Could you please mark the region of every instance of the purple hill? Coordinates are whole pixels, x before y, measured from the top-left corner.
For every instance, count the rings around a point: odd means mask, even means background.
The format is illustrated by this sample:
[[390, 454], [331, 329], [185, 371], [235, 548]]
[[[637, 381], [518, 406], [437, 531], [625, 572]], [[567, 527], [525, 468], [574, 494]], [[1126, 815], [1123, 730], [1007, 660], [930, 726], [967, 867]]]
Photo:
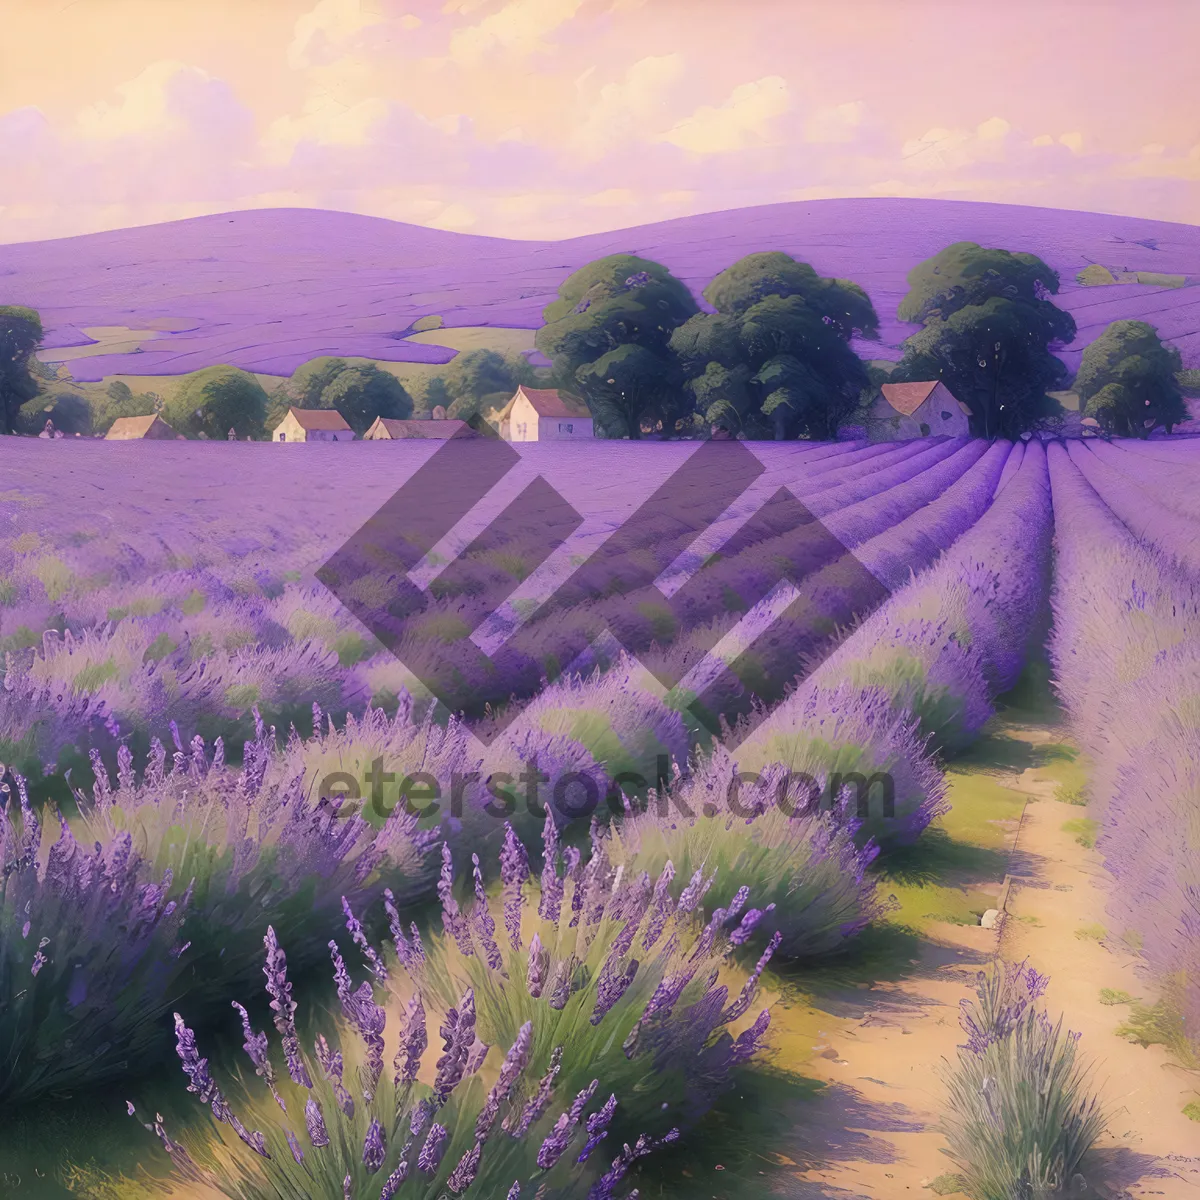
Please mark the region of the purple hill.
[[396, 361], [448, 362], [453, 351], [402, 340], [418, 317], [440, 313], [448, 326], [538, 327], [541, 311], [569, 272], [604, 254], [628, 251], [661, 261], [699, 293], [714, 275], [747, 252], [782, 249], [826, 274], [853, 279], [867, 288], [881, 317], [881, 342], [858, 345], [865, 357], [897, 358], [897, 346], [913, 329], [894, 319], [911, 267], [950, 243], [966, 240], [1039, 254], [1062, 275], [1059, 303], [1075, 315], [1080, 336], [1061, 356], [1074, 368], [1082, 350], [1111, 320], [1145, 318], [1181, 350], [1186, 366], [1200, 366], [1200, 288], [1126, 284], [1081, 288], [1074, 275], [1092, 262], [1119, 271], [1179, 274], [1200, 283], [1200, 227], [1116, 216], [957, 201], [869, 199], [797, 202], [702, 215], [556, 242], [516, 241], [431, 230], [376, 218], [319, 210], [254, 210], [56, 240], [0, 246], [0, 303], [26, 303], [42, 312], [49, 348], [89, 344], [81, 329], [94, 326], [172, 327], [136, 352], [85, 357], [69, 364], [77, 380], [95, 380], [111, 374], [172, 375], [221, 362], [268, 374], [286, 374], [315, 355], [336, 354]]

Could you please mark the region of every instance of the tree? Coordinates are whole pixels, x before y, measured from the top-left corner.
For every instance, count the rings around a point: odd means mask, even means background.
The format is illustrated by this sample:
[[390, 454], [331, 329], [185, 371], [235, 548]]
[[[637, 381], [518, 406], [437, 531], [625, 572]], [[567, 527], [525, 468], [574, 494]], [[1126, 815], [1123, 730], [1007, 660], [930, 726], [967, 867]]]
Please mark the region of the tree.
[[897, 310], [901, 319], [924, 322], [924, 327], [904, 342], [904, 357], [893, 377], [894, 381], [942, 380], [955, 397], [972, 409], [975, 432], [981, 436], [1015, 438], [1053, 417], [1057, 406], [1045, 394], [1065, 380], [1066, 368], [1050, 349], [1075, 339], [1075, 320], [1049, 300], [1059, 287], [1058, 275], [1035, 255], [985, 248], [966, 242], [953, 244], [909, 272], [910, 290]]
[[639, 438], [644, 424], [662, 423], [663, 432], [672, 433], [679, 416], [687, 411], [691, 400], [681, 389], [682, 380], [668, 345], [673, 332], [697, 312], [697, 303], [686, 286], [661, 265], [632, 255], [620, 254], [600, 259], [573, 273], [559, 288], [559, 297], [544, 309], [544, 324], [534, 340], [538, 350], [552, 361], [556, 378], [564, 389], [578, 388], [602, 427], [611, 431], [622, 430], [631, 438]]
[[4, 433], [13, 433], [16, 429], [21, 407], [38, 395], [39, 388], [30, 368], [30, 362], [43, 337], [43, 329], [39, 315], [35, 310], [20, 306], [0, 306], [0, 420]]
[[185, 376], [176, 394], [166, 406], [164, 419], [179, 432], [191, 436], [224, 441], [231, 426], [239, 437], [258, 437], [263, 434], [267, 405], [267, 396], [259, 381], [251, 374], [227, 364], [202, 369]]
[[984, 305], [961, 308], [946, 320], [934, 320], [904, 342], [904, 355], [891, 380], [895, 382], [941, 379], [953, 396], [971, 408], [976, 434], [987, 438], [1002, 437], [1014, 439], [1057, 414], [1057, 407], [1046, 393], [1065, 381], [1066, 369], [1029, 325], [1027, 307], [1004, 299], [991, 298]]
[[363, 434], [379, 416], [388, 419], [406, 419], [411, 416], [413, 409], [412, 399], [396, 377], [372, 363], [344, 367], [320, 393], [317, 408], [336, 409], [356, 433]]
[[693, 316], [673, 333], [670, 345], [687, 382], [686, 387], [709, 424], [752, 436], [832, 438], [841, 419], [858, 406], [862, 389], [867, 385], [866, 368], [849, 344], [854, 337], [876, 337], [879, 323], [867, 294], [851, 281], [821, 278], [812, 267], [780, 252], [747, 255], [715, 278], [703, 294], [718, 312]]
[[1022, 304], [1033, 311], [1025, 318], [1043, 334], [1045, 341], [1071, 342], [1076, 332], [1074, 320], [1069, 314], [1057, 308], [1048, 297], [1059, 291], [1059, 275], [1036, 255], [984, 248], [973, 242], [954, 243], [912, 269], [908, 276], [909, 290], [897, 309], [897, 317], [903, 321], [926, 324], [933, 319], [947, 319], [962, 308], [981, 306], [992, 298]]
[[878, 318], [869, 297], [863, 288], [849, 280], [821, 277], [811, 265], [799, 262], [783, 252], [766, 252], [747, 255], [717, 276], [705, 290], [704, 297], [719, 313], [741, 315], [768, 297], [788, 298], [796, 295], [835, 327], [847, 342], [855, 336], [874, 340], [878, 335]]
[[1104, 431], [1119, 436], [1145, 437], [1151, 429], [1163, 424], [1169, 434], [1174, 424], [1189, 418], [1176, 376], [1183, 367], [1177, 348], [1162, 343], [1154, 326], [1142, 321], [1120, 320], [1110, 324], [1100, 336], [1085, 348], [1075, 382], [1085, 416], [1093, 417]]
[[40, 433], [48, 419], [52, 421], [54, 428], [69, 436], [90, 434], [93, 428], [92, 413], [85, 398], [74, 392], [64, 390], [51, 394], [38, 395], [23, 406], [17, 426], [19, 431], [34, 434]]
[[322, 393], [349, 364], [344, 358], [324, 356], [308, 361], [297, 368], [285, 386], [289, 405], [301, 408], [315, 409], [325, 407], [321, 402]]

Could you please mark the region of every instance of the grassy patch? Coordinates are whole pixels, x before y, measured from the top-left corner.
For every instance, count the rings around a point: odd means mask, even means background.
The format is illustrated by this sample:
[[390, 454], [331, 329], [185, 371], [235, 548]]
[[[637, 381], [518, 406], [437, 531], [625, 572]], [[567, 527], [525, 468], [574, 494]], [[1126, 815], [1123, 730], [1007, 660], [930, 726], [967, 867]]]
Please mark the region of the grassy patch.
[[1086, 818], [1076, 818], [1065, 822], [1060, 826], [1063, 832], [1074, 835], [1074, 841], [1084, 847], [1090, 849], [1095, 847], [1099, 825], [1097, 821]]
[[143, 662], [156, 661], [166, 657], [177, 649], [176, 643], [164, 632], [159, 634], [143, 654]]
[[1144, 1047], [1161, 1044], [1183, 1067], [1194, 1070], [1200, 1069], [1200, 1059], [1187, 1035], [1181, 1011], [1171, 999], [1165, 998], [1150, 1006], [1135, 1003], [1128, 1019], [1116, 1031], [1116, 1035]]
[[338, 656], [339, 664], [343, 667], [348, 667], [362, 661], [370, 656], [370, 649], [364, 639], [356, 632], [351, 631], [340, 634], [334, 641], [331, 648]]
[[91, 664], [81, 669], [73, 680], [75, 691], [94, 691], [111, 679], [115, 678], [117, 671], [115, 662], [110, 658], [102, 662]]
[[1126, 992], [1114, 989], [1105, 988], [1100, 990], [1100, 1003], [1107, 1006], [1112, 1006], [1128, 1004], [1133, 1004], [1136, 999]]
[[1193, 1121], [1200, 1122], [1200, 1101], [1194, 1101], [1186, 1105], [1182, 1110], [1183, 1114]]
[[1092, 923], [1075, 929], [1075, 937], [1081, 940], [1090, 940], [1098, 942], [1102, 942], [1107, 935], [1107, 930], [1102, 924]]
[[180, 611], [185, 615], [198, 615], [205, 607], [207, 600], [206, 595], [194, 588], [180, 604]]
[[943, 1174], [934, 1179], [927, 1187], [939, 1196], [962, 1194], [966, 1186], [966, 1181], [962, 1176], [955, 1174]]

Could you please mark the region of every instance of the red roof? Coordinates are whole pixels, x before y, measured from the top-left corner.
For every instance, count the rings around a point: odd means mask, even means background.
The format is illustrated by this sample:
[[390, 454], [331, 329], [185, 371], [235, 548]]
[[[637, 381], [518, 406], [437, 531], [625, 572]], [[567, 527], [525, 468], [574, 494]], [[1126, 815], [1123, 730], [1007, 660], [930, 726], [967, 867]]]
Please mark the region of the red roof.
[[927, 399], [940, 381], [922, 381], [908, 383], [884, 384], [881, 389], [884, 398], [894, 410], [905, 416], [911, 416]]
[[573, 397], [563, 397], [557, 389], [535, 389], [520, 385], [517, 390], [517, 396], [523, 395], [540, 417], [567, 418], [589, 418], [590, 414], [582, 403]]
[[350, 427], [338, 411], [330, 409], [309, 410], [290, 407], [288, 412], [305, 431], [349, 431]]

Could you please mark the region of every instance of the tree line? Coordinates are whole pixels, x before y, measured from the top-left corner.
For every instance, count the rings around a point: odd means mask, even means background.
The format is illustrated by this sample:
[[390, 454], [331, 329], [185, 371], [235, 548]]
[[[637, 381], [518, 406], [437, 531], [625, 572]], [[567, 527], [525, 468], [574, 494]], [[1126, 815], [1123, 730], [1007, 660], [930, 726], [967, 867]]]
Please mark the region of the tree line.
[[[68, 391], [54, 395], [48, 373], [33, 355], [43, 336], [40, 318], [29, 308], [0, 307], [0, 416], [6, 432], [35, 432], [48, 414], [64, 432], [104, 432], [117, 417], [159, 414], [181, 434], [197, 438], [266, 437], [291, 406], [337, 409], [359, 435], [379, 416], [401, 419], [442, 409], [448, 416], [472, 420], [501, 408], [519, 384], [558, 388], [582, 397], [596, 420], [597, 432], [606, 437], [693, 436], [717, 429], [754, 439], [831, 439], [871, 403], [881, 382], [940, 380], [972, 411], [972, 433], [993, 439], [1052, 427], [1061, 410], [1048, 393], [1068, 385], [1068, 370], [1055, 353], [1077, 336], [1074, 319], [1055, 304], [1059, 275], [1037, 256], [957, 242], [913, 268], [897, 316], [919, 327], [903, 342], [901, 360], [888, 368], [862, 359], [855, 347], [878, 339], [879, 318], [866, 291], [854, 281], [830, 277], [780, 251], [747, 255], [716, 276], [703, 291], [704, 310], [686, 284], [660, 263], [624, 253], [599, 259], [568, 276], [545, 311], [534, 344], [551, 366], [535, 368], [525, 357], [484, 349], [461, 352], [443, 369], [425, 374], [409, 386], [375, 363], [332, 357], [313, 359], [268, 392], [256, 376], [231, 366], [214, 366], [185, 376], [167, 399], [117, 381], [89, 402]], [[1180, 388], [1181, 357], [1144, 321], [1116, 321], [1085, 350], [1074, 383], [1084, 413], [1110, 434], [1140, 437], [1159, 425], [1168, 430], [1188, 416]]]

